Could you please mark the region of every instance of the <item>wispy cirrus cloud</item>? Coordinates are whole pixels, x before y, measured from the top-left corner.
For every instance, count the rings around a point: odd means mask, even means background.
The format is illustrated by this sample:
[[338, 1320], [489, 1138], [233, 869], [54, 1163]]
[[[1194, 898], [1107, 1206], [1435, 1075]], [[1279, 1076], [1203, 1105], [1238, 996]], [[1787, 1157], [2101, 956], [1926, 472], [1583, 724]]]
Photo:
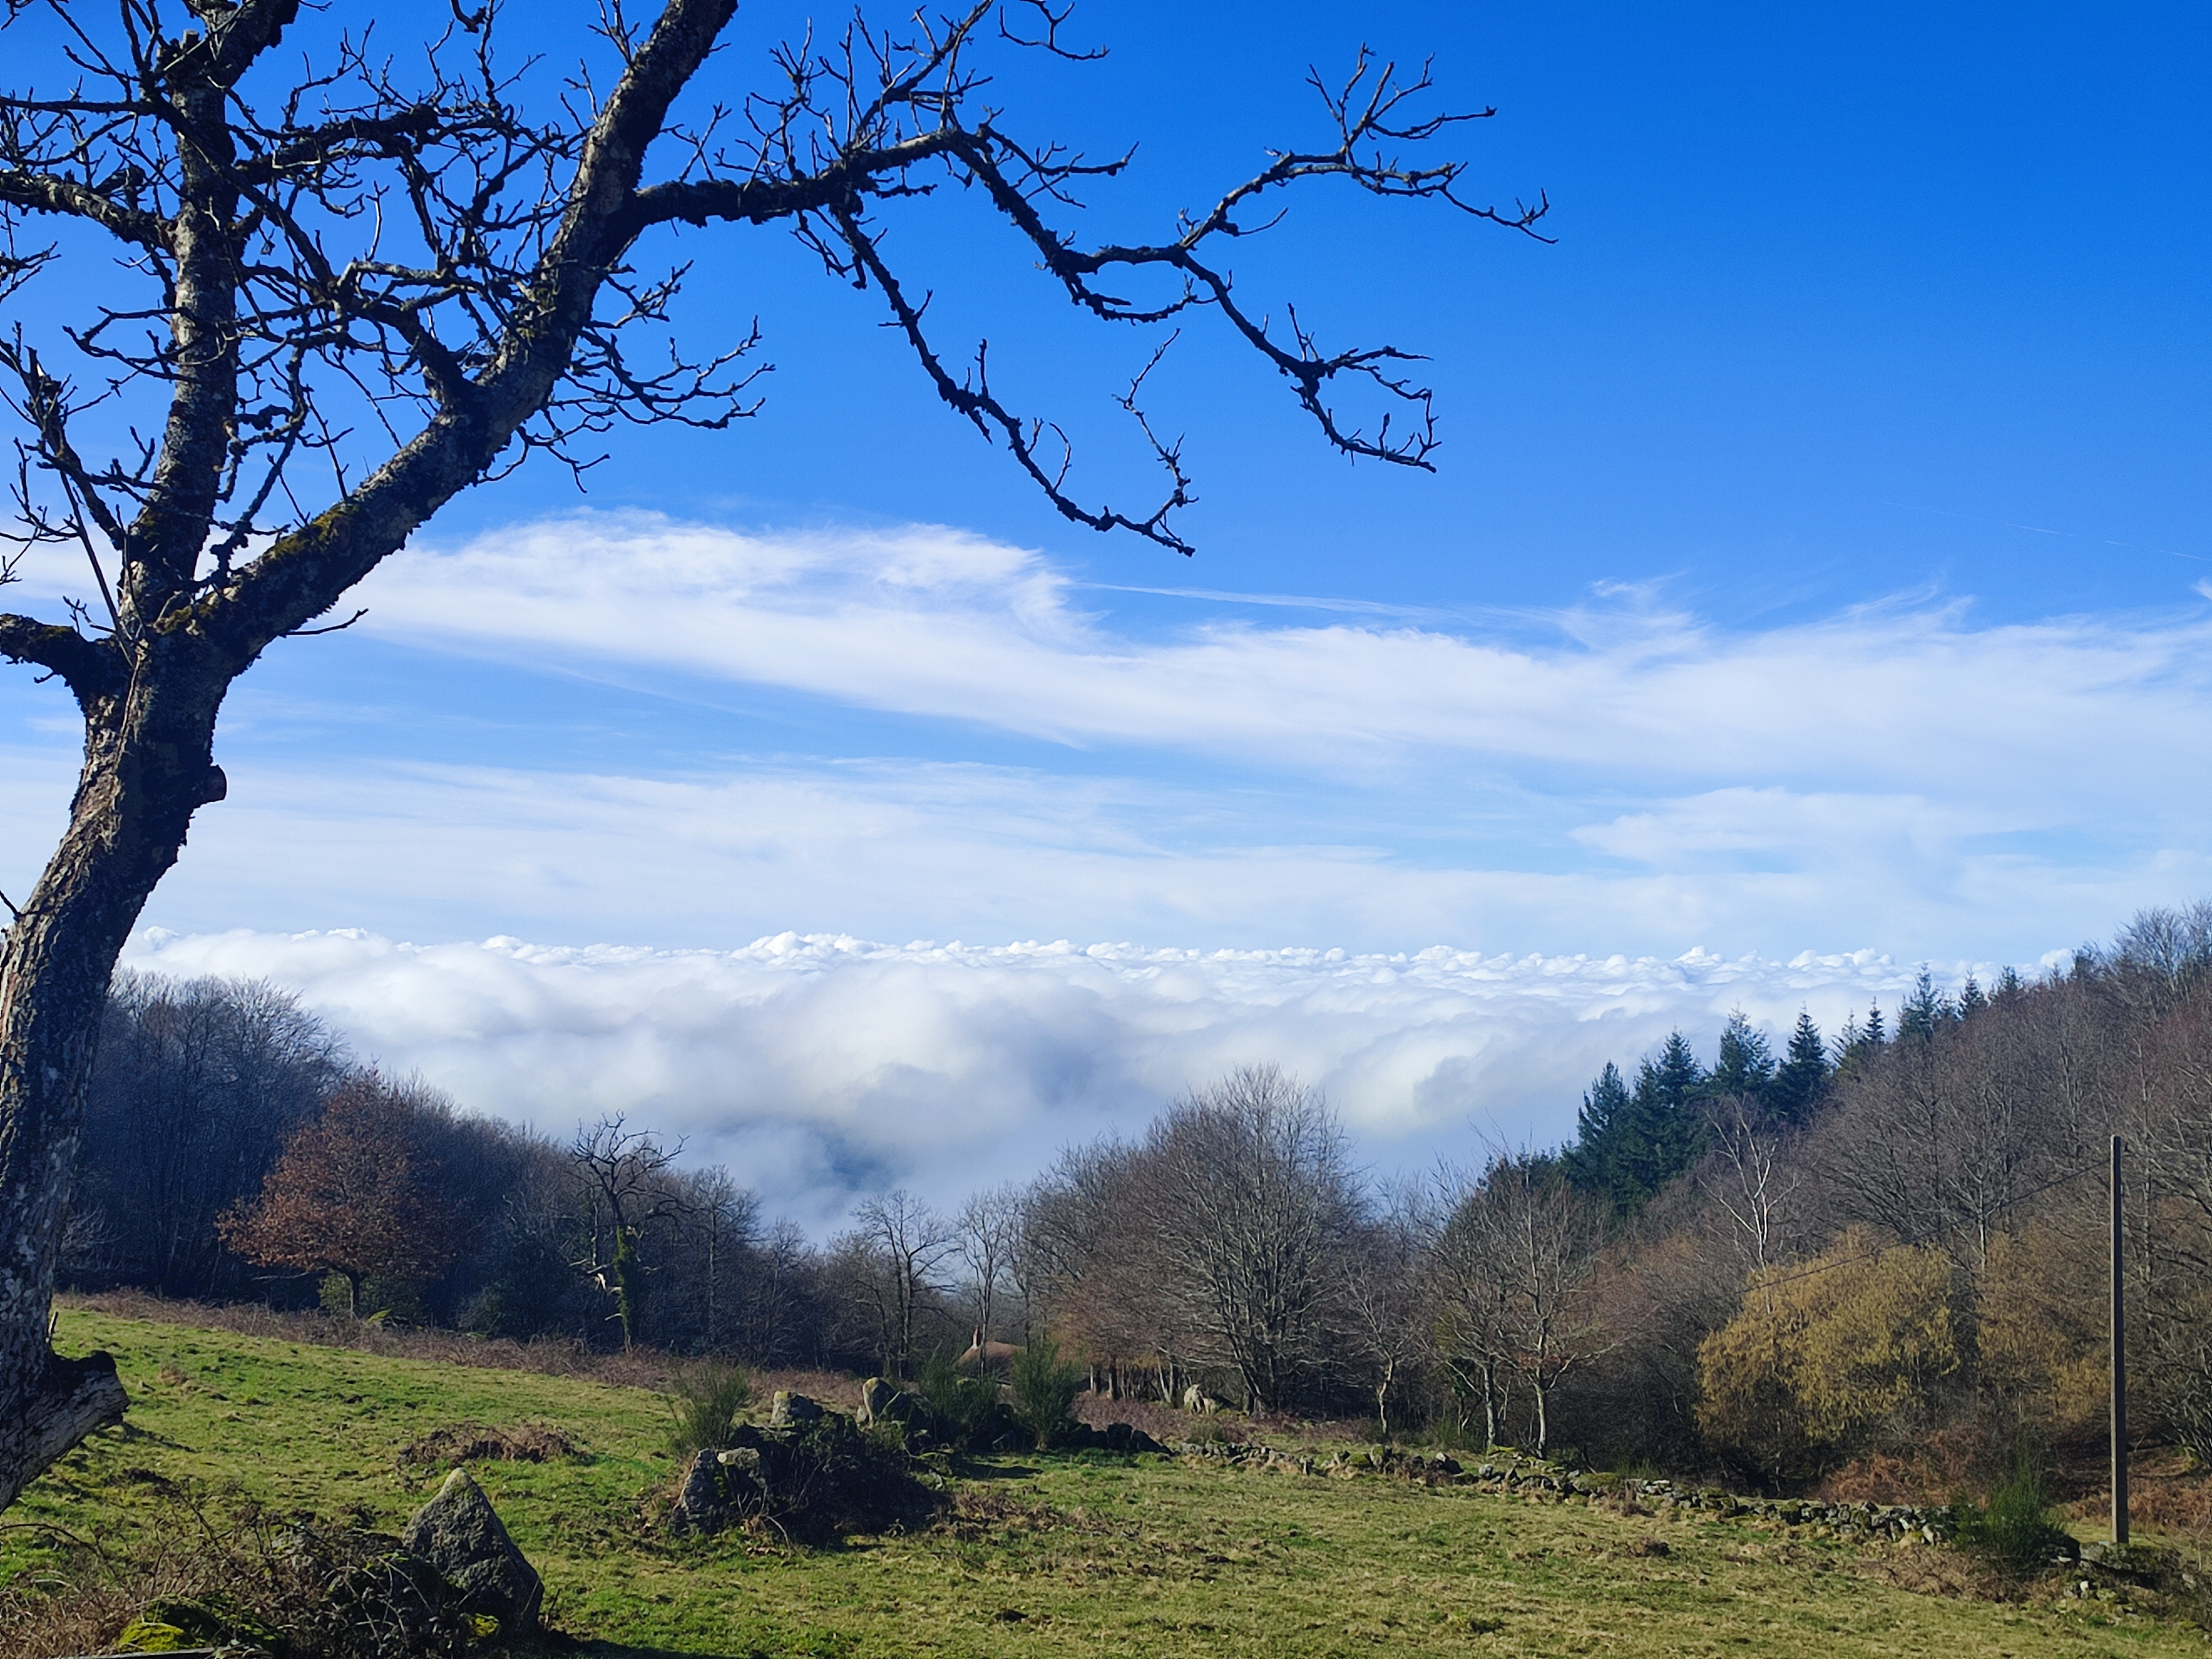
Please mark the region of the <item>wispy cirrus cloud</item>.
[[1978, 629], [1963, 606], [1871, 605], [1812, 623], [1755, 632], [1717, 629], [1643, 596], [1551, 612], [1425, 623], [1265, 626], [1220, 615], [1168, 633], [1119, 631], [1079, 603], [1088, 591], [1037, 555], [946, 529], [759, 536], [645, 517], [586, 516], [528, 526], [390, 561], [368, 584], [369, 625], [393, 639], [538, 663], [623, 664], [794, 690], [869, 708], [978, 724], [1065, 744], [1206, 751], [1326, 770], [1442, 752], [1517, 765], [1616, 769], [1641, 781], [1728, 777], [1989, 793], [2015, 810], [2056, 805], [2086, 784], [2139, 794], [2145, 774], [2212, 759], [2212, 617], [2076, 618]]

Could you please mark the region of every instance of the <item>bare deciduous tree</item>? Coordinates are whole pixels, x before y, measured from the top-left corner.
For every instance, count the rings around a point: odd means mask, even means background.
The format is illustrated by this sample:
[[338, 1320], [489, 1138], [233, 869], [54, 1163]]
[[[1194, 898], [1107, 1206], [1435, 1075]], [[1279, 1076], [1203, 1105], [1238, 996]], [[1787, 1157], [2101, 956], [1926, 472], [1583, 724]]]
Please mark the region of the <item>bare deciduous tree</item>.
[[1755, 1103], [1741, 1096], [1726, 1096], [1708, 1104], [1711, 1149], [1696, 1172], [1700, 1190], [1727, 1219], [1729, 1240], [1750, 1273], [1762, 1273], [1780, 1258], [1793, 1200], [1803, 1179], [1800, 1168], [1782, 1159], [1782, 1134]]
[[692, 1251], [699, 1305], [696, 1309], [698, 1345], [711, 1352], [727, 1347], [739, 1309], [732, 1290], [751, 1261], [760, 1236], [759, 1195], [738, 1184], [726, 1168], [717, 1165], [689, 1173], [683, 1183], [683, 1202]]
[[1436, 1311], [1427, 1258], [1428, 1239], [1415, 1194], [1400, 1194], [1379, 1215], [1358, 1226], [1336, 1258], [1337, 1291], [1346, 1354], [1366, 1370], [1371, 1381], [1377, 1420], [1386, 1435], [1390, 1431], [1390, 1401], [1435, 1346]]
[[[182, 21], [153, 0], [118, 0], [105, 21], [72, 0], [10, 0], [0, 26], [18, 30], [0, 100], [0, 297], [41, 283], [79, 319], [49, 341], [18, 332], [0, 343], [19, 440], [20, 538], [83, 553], [94, 596], [64, 620], [0, 613], [0, 654], [60, 679], [82, 714], [85, 758], [66, 833], [0, 944], [0, 1502], [125, 1403], [111, 1363], [55, 1358], [46, 1340], [54, 1264], [102, 998], [122, 944], [200, 808], [225, 796], [214, 732], [229, 685], [275, 642], [307, 632], [457, 494], [540, 453], [582, 468], [599, 434], [622, 421], [725, 427], [752, 410], [747, 334], [685, 357], [667, 329], [684, 268], [647, 271], [647, 239], [680, 226], [787, 227], [836, 277], [876, 292], [941, 400], [1008, 453], [1062, 516], [1187, 551], [1172, 515], [1192, 498], [1178, 444], [1155, 438], [1131, 390], [1124, 398], [1166, 477], [1153, 506], [1087, 505], [1072, 491], [1061, 429], [1003, 401], [981, 347], [963, 372], [930, 331], [927, 301], [893, 266], [882, 215], [951, 183], [997, 212], [1073, 305], [1094, 319], [1158, 329], [1210, 311], [1284, 380], [1330, 444], [1352, 455], [1425, 468], [1436, 444], [1428, 395], [1395, 346], [1323, 349], [1286, 308], [1282, 325], [1249, 307], [1217, 253], [1267, 225], [1285, 188], [1334, 178], [1384, 198], [1426, 198], [1528, 232], [1544, 207], [1497, 211], [1465, 198], [1463, 162], [1403, 159], [1464, 118], [1425, 111], [1426, 76], [1407, 82], [1363, 58], [1347, 85], [1325, 93], [1330, 133], [1316, 149], [1287, 148], [1158, 241], [1085, 246], [1064, 226], [1078, 192], [1124, 171], [1019, 133], [981, 99], [983, 51], [1028, 49], [1066, 58], [1062, 15], [1038, 3], [1028, 37], [989, 0], [896, 35], [856, 23], [835, 49], [780, 51], [767, 89], [698, 87], [736, 0], [668, 0], [645, 31], [609, 8], [592, 60], [550, 100], [494, 51], [495, 7], [453, 9], [451, 27], [421, 56], [394, 57], [291, 0], [184, 0]], [[88, 281], [104, 239], [126, 274]], [[1339, 400], [1355, 387], [1376, 399], [1365, 416]]]
[[1606, 1218], [1600, 1201], [1569, 1183], [1556, 1159], [1525, 1153], [1495, 1155], [1478, 1181], [1464, 1187], [1454, 1206], [1450, 1227], [1458, 1231], [1472, 1294], [1463, 1293], [1470, 1328], [1462, 1339], [1480, 1358], [1488, 1351], [1507, 1357], [1531, 1391], [1533, 1447], [1540, 1456], [1549, 1449], [1552, 1395], [1564, 1378], [1606, 1351], [1608, 1342], [1595, 1291]]
[[939, 1272], [958, 1248], [954, 1224], [904, 1189], [896, 1189], [864, 1201], [854, 1212], [854, 1226], [847, 1237], [849, 1247], [866, 1269], [856, 1289], [868, 1301], [878, 1328], [880, 1356], [886, 1376], [905, 1376], [913, 1374], [917, 1324], [925, 1304], [940, 1290]]
[[1172, 1105], [1147, 1135], [1137, 1194], [1139, 1216], [1157, 1249], [1158, 1296], [1182, 1301], [1188, 1324], [1210, 1341], [1216, 1359], [1235, 1369], [1254, 1409], [1279, 1409], [1319, 1358], [1331, 1261], [1358, 1219], [1358, 1195], [1340, 1127], [1319, 1095], [1269, 1064], [1246, 1067]]
[[686, 1212], [686, 1196], [671, 1170], [682, 1146], [665, 1147], [650, 1132], [629, 1130], [624, 1115], [606, 1116], [587, 1129], [580, 1127], [570, 1149], [570, 1158], [584, 1182], [590, 1213], [590, 1245], [586, 1258], [574, 1263], [613, 1298], [625, 1351], [634, 1346], [641, 1322], [646, 1271], [637, 1247], [647, 1227]]
[[982, 1349], [999, 1338], [1000, 1307], [1006, 1291], [1013, 1285], [1022, 1228], [1022, 1192], [1009, 1183], [971, 1194], [955, 1219], [956, 1248], [964, 1267], [975, 1345]]

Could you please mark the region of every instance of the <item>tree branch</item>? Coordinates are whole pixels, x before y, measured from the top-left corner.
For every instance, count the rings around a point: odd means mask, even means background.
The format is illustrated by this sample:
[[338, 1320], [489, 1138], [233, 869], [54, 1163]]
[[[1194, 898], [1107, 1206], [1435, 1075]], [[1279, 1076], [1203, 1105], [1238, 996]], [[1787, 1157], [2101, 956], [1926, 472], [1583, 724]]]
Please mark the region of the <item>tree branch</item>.
[[0, 613], [0, 654], [10, 661], [36, 665], [64, 680], [82, 705], [121, 690], [125, 678], [123, 663], [114, 649], [65, 625], [44, 623], [21, 615]]
[[150, 251], [168, 249], [168, 225], [159, 216], [113, 199], [92, 185], [56, 175], [13, 170], [0, 171], [0, 204], [42, 213], [74, 217], [98, 224], [122, 240]]

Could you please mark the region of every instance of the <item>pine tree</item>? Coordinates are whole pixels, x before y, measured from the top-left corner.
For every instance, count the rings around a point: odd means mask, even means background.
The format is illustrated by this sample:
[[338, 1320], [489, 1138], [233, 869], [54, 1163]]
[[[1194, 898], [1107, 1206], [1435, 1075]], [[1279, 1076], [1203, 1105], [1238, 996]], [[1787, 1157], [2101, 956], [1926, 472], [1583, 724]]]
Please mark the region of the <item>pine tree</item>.
[[1936, 992], [1929, 970], [1923, 965], [1917, 976], [1913, 991], [1904, 1005], [1899, 1015], [1899, 1040], [1932, 1041], [1938, 1029], [1950, 1023], [1957, 1014], [1948, 998]]
[[1615, 1191], [1616, 1164], [1629, 1128], [1632, 1102], [1629, 1089], [1617, 1066], [1609, 1060], [1585, 1094], [1578, 1115], [1577, 1143], [1566, 1152], [1562, 1159], [1569, 1181], [1581, 1190], [1613, 1197]]
[[1767, 1037], [1752, 1027], [1741, 1008], [1732, 1011], [1721, 1037], [1717, 1062], [1707, 1082], [1707, 1092], [1714, 1097], [1738, 1097], [1763, 1103], [1775, 1077], [1775, 1065]]
[[1839, 1076], [1856, 1070], [1884, 1047], [1888, 1039], [1883, 1015], [1877, 1001], [1871, 1004], [1864, 1024], [1848, 1018], [1835, 1045], [1835, 1073]]
[[1707, 1078], [1687, 1040], [1677, 1030], [1670, 1033], [1656, 1060], [1648, 1059], [1641, 1064], [1630, 1114], [1630, 1128], [1615, 1193], [1617, 1206], [1625, 1212], [1639, 1207], [1690, 1166], [1704, 1150], [1707, 1125], [1703, 1108], [1707, 1091]]
[[1820, 1030], [1802, 1007], [1784, 1057], [1766, 1094], [1769, 1110], [1778, 1119], [1793, 1124], [1806, 1121], [1814, 1113], [1826, 1092], [1831, 1069]]
[[1631, 1103], [1629, 1090], [1616, 1065], [1608, 1060], [1585, 1095], [1578, 1115], [1578, 1145], [1588, 1146], [1601, 1142], [1624, 1125]]
[[[1693, 1164], [1705, 1150], [1708, 1129], [1705, 1104], [1713, 1091], [1711, 1079], [1700, 1065], [1687, 1039], [1678, 1030], [1671, 1033], [1656, 1056], [1642, 1061], [1633, 1091], [1609, 1061], [1587, 1093], [1578, 1119], [1578, 1141], [1559, 1161], [1569, 1181], [1581, 1189], [1605, 1197], [1617, 1215], [1632, 1214]], [[1763, 1055], [1763, 1042], [1754, 1050], [1771, 1073], [1771, 1060]]]
[[1988, 1006], [1990, 1000], [1982, 991], [1975, 977], [1970, 973], [1964, 983], [1958, 1000], [1958, 1017], [1962, 1020], [1970, 1018]]
[[1995, 988], [1995, 997], [1998, 1000], [2008, 1000], [2022, 993], [2025, 987], [2017, 971], [2008, 965], [2002, 969]]

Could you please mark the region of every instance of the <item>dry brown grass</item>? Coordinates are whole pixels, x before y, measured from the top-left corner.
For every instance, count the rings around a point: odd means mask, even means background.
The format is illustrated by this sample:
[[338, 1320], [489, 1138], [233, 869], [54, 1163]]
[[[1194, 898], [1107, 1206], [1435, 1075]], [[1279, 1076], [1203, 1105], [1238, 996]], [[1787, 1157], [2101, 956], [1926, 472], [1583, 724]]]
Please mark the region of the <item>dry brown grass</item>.
[[1826, 1477], [1811, 1494], [1821, 1502], [1838, 1503], [1915, 1504], [1948, 1501], [1954, 1493], [1985, 1492], [2011, 1474], [2010, 1449], [1998, 1447], [1979, 1424], [1959, 1423], [1940, 1429], [1909, 1448], [1869, 1453]]
[[117, 1583], [82, 1581], [73, 1577], [46, 1575], [37, 1580], [15, 1583], [0, 1593], [0, 1649], [20, 1659], [58, 1659], [62, 1656], [98, 1654], [112, 1650], [124, 1627], [149, 1597]]
[[411, 1442], [398, 1453], [396, 1461], [402, 1468], [463, 1464], [480, 1461], [544, 1462], [575, 1456], [580, 1449], [569, 1437], [547, 1425], [526, 1424], [507, 1430], [466, 1423], [436, 1430]]

